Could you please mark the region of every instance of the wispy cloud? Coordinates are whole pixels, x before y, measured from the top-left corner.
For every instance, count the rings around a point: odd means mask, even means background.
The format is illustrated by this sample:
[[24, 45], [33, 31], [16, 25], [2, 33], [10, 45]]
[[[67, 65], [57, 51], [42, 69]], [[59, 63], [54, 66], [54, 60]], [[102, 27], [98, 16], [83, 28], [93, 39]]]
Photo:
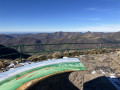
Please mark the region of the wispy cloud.
[[105, 12], [112, 13], [112, 10], [114, 9], [107, 8], [103, 9], [97, 8], [86, 8], [83, 10], [92, 11], [101, 12]]
[[72, 19], [81, 20], [88, 20], [95, 21], [102, 20], [99, 18], [74, 18]]
[[[105, 25], [93, 26], [89, 26], [77, 28], [73, 27], [67, 27], [61, 26], [57, 28], [43, 28], [39, 27], [35, 28], [34, 27], [24, 28], [20, 27], [22, 28], [16, 28], [18, 27], [14, 28], [6, 27], [8, 28], [1, 28], [0, 26], [0, 34], [2, 31], [6, 32], [16, 32], [17, 29], [20, 33], [20, 29], [21, 30], [24, 30], [26, 32], [34, 32], [32, 31], [37, 32], [42, 32], [40, 31], [51, 32], [61, 31], [72, 32], [85, 32], [89, 31], [94, 32], [116, 32], [120, 31], [120, 24], [115, 24], [111, 25]], [[24, 31], [21, 31], [22, 32]]]
[[120, 31], [120, 25], [103, 25], [99, 26], [92, 26], [84, 27], [76, 29], [76, 31], [86, 31], [99, 32], [116, 32]]
[[85, 8], [86, 10], [93, 11], [97, 9], [98, 8]]

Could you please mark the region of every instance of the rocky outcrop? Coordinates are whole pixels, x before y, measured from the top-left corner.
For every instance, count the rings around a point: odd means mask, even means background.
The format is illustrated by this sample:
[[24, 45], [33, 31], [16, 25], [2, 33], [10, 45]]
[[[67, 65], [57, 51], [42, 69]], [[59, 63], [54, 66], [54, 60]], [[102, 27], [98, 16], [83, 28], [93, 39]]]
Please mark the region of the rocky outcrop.
[[119, 54], [115, 53], [107, 53], [105, 54], [96, 54], [82, 55], [79, 56], [80, 61], [82, 61], [82, 62], [85, 66], [87, 69], [88, 70], [91, 72], [94, 71], [96, 71], [96, 73], [100, 74], [105, 72], [105, 76], [106, 75], [109, 73], [113, 73], [120, 74], [119, 70], [120, 72], [120, 64], [119, 60], [120, 62], [120, 58]]

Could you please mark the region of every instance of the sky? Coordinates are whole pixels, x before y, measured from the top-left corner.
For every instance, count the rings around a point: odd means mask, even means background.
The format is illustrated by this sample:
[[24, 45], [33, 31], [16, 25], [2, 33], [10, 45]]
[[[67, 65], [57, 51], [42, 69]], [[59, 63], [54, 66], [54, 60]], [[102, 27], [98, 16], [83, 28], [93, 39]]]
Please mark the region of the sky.
[[3, 32], [55, 32], [59, 31], [70, 32], [85, 32], [89, 31], [94, 32], [115, 32], [120, 31], [120, 0], [0, 0], [0, 33]]

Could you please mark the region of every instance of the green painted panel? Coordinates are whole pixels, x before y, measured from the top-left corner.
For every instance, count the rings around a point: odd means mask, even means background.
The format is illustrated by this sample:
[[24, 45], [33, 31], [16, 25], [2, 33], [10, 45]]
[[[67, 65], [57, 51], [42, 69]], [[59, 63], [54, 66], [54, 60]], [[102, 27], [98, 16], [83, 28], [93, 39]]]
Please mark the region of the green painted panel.
[[57, 73], [64, 72], [62, 71], [75, 70], [86, 70], [86, 69], [82, 63], [80, 62], [68, 62], [66, 63], [62, 63], [50, 65], [45, 66], [36, 68], [29, 70], [26, 71], [16, 75], [5, 80], [4, 80], [1, 82], [0, 83], [1, 87], [0, 85], [0, 90], [15, 90], [25, 83], [32, 80], [36, 79], [40, 77], [45, 77], [43, 76], [51, 75]]

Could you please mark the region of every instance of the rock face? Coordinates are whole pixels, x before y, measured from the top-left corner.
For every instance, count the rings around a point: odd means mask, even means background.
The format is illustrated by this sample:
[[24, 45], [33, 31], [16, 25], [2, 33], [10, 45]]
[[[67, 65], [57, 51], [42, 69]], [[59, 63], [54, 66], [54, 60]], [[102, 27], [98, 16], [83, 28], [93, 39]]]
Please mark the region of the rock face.
[[109, 73], [118, 73], [118, 72], [120, 69], [120, 56], [116, 53], [108, 53], [106, 54], [98, 54], [84, 55], [79, 56], [80, 61], [84, 64], [88, 71], [93, 72], [91, 71], [95, 71], [99, 74], [104, 73], [102, 72], [106, 72], [106, 74]]
[[69, 76], [69, 80], [78, 88], [81, 90], [83, 89], [84, 77], [85, 74], [89, 74], [89, 72], [87, 71], [75, 71], [77, 72], [72, 72]]

